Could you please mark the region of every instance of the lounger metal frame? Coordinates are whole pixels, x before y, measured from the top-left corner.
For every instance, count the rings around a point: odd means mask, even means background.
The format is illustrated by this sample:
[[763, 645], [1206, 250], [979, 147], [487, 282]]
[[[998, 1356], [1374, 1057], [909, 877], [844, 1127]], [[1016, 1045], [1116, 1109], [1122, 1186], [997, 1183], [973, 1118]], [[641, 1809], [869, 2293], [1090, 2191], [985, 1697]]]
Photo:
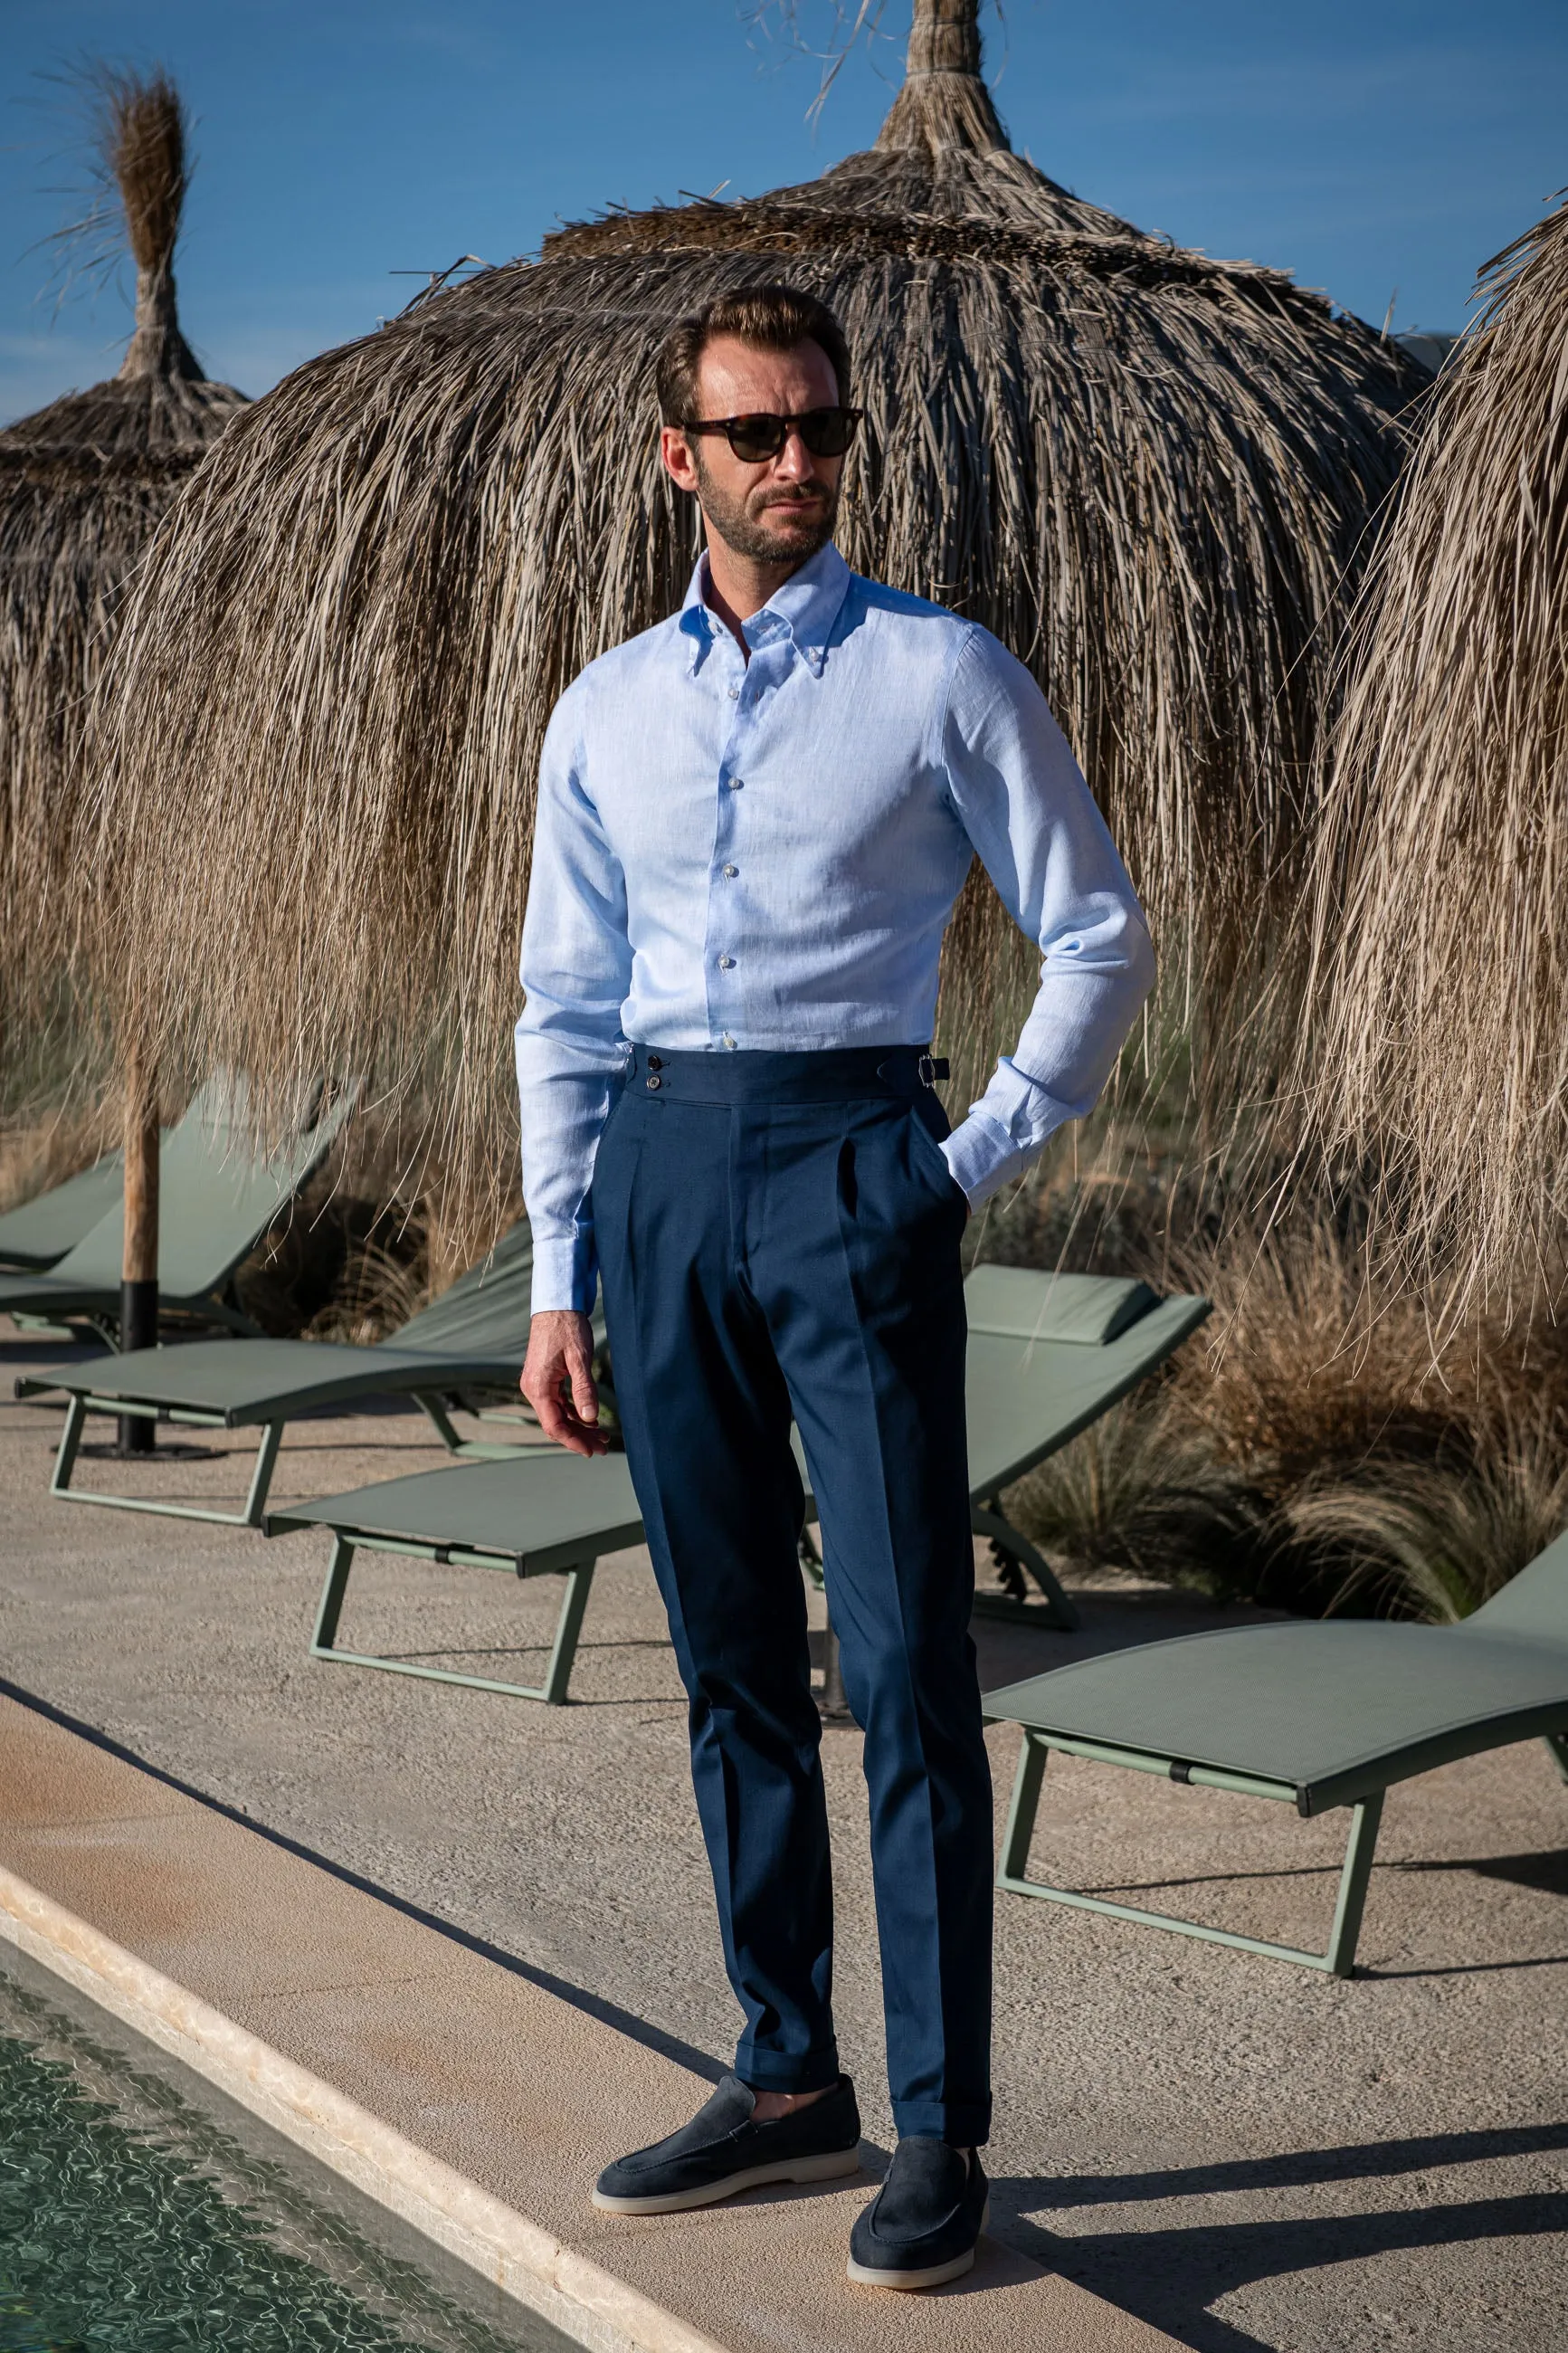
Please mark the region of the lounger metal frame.
[[[71, 1483], [89, 1411], [118, 1417], [130, 1415], [198, 1429], [223, 1430], [237, 1427], [224, 1413], [194, 1408], [161, 1406], [72, 1391], [48, 1491], [53, 1498], [98, 1506], [255, 1529], [261, 1525], [288, 1416], [263, 1423], [245, 1506], [238, 1512], [80, 1488]], [[522, 1445], [466, 1440], [451, 1422], [445, 1393], [400, 1392], [420, 1407], [451, 1454], [463, 1459], [507, 1459], [526, 1450]]]
[[[1182, 1783], [1282, 1802], [1302, 1811], [1300, 1792], [1291, 1783], [1228, 1771], [1121, 1746], [1037, 1730], [1026, 1725], [995, 1882], [999, 1889], [1279, 1959], [1348, 1979], [1352, 1974], [1386, 1788], [1373, 1788], [1351, 1805], [1352, 1820], [1328, 1945], [1320, 1954], [1059, 1887], [1028, 1876], [1028, 1858], [1050, 1750], [1153, 1774]], [[1564, 1781], [1568, 1783], [1568, 1733], [1548, 1733], [1544, 1740]]]
[[971, 1525], [973, 1535], [989, 1540], [996, 1551], [1017, 1562], [1038, 1587], [1043, 1601], [1035, 1603], [985, 1592], [976, 1593], [974, 1604], [976, 1614], [1049, 1627], [1061, 1631], [1077, 1631], [1081, 1622], [1079, 1613], [1042, 1554], [1005, 1518], [999, 1493], [987, 1496], [983, 1504], [971, 1504]]
[[[608, 1546], [600, 1544], [590, 1557], [578, 1539], [570, 1552], [522, 1557], [411, 1539], [383, 1538], [352, 1527], [333, 1527], [335, 1548], [310, 1655], [554, 1704], [564, 1702], [594, 1563]], [[520, 1577], [555, 1572], [567, 1574], [569, 1579], [545, 1683], [534, 1687], [343, 1651], [336, 1643], [336, 1631], [354, 1550], [361, 1545], [447, 1564], [511, 1569]], [[1005, 1516], [994, 1464], [971, 1496], [971, 1528], [1020, 1565], [1042, 1595], [1038, 1602], [986, 1594], [975, 1596], [975, 1612], [1071, 1631], [1080, 1623], [1077, 1609], [1042, 1555]], [[1125, 1377], [1110, 1396], [1100, 1397], [1037, 1451], [1028, 1452], [1002, 1475], [1005, 1484], [1058, 1449], [1154, 1368], [1155, 1360], [1129, 1366]], [[1163, 1354], [1170, 1353], [1210, 1311], [1206, 1300], [1161, 1303], [1161, 1313], [1181, 1305], [1182, 1326], [1170, 1335]], [[452, 1451], [501, 1459], [527, 1449], [458, 1441]], [[821, 1588], [821, 1566], [803, 1550], [802, 1570]], [[290, 1525], [286, 1513], [273, 1515], [282, 1528]], [[816, 1504], [807, 1497], [808, 1516]]]
[[[579, 1546], [561, 1548], [565, 1556], [525, 1556], [460, 1546], [442, 1546], [338, 1528], [309, 1650], [310, 1657], [559, 1705], [564, 1703], [599, 1553], [584, 1554]], [[553, 1573], [565, 1576], [565, 1588], [544, 1681], [537, 1686], [428, 1666], [384, 1655], [347, 1651], [337, 1646], [336, 1635], [356, 1552], [363, 1548], [427, 1560], [445, 1566], [472, 1567], [513, 1573], [520, 1580]]]
[[1323, 1953], [1308, 1951], [1062, 1888], [1027, 1876], [1028, 1857], [1050, 1749], [1175, 1780], [1299, 1806], [1294, 1784], [1217, 1769], [1105, 1743], [1042, 1733], [1026, 1726], [995, 1882], [1000, 1889], [1201, 1939], [1347, 1978], [1352, 1975], [1385, 1793], [1376, 1789], [1354, 1804], [1330, 1936]]
[[[370, 1668], [557, 1705], [564, 1704], [599, 1552], [584, 1553], [579, 1543], [556, 1553], [523, 1556], [459, 1545], [440, 1545], [333, 1527], [333, 1548], [308, 1651], [312, 1658]], [[533, 1685], [422, 1665], [378, 1654], [347, 1651], [338, 1646], [336, 1636], [356, 1551], [369, 1549], [426, 1560], [438, 1565], [501, 1570], [524, 1580], [540, 1575], [564, 1574], [566, 1585], [544, 1681]], [[1053, 1588], [1064, 1616], [1058, 1615], [1047, 1588], [1045, 1607], [1000, 1602], [1002, 1611], [1039, 1623], [1076, 1626], [1078, 1618], [1043, 1560], [1037, 1573]], [[523, 1445], [489, 1445], [462, 1440], [441, 1412], [420, 1399], [456, 1454], [501, 1460], [539, 1451]], [[975, 1532], [1022, 1550], [1026, 1561], [1033, 1548], [1006, 1522], [977, 1510], [973, 1514]], [[820, 1590], [823, 1572], [807, 1538], [802, 1537], [802, 1569]], [[250, 1525], [259, 1525], [263, 1515], [253, 1482]], [[192, 1511], [187, 1515], [217, 1519], [228, 1515]]]
[[[160, 1331], [211, 1328], [217, 1334], [229, 1334], [241, 1338], [264, 1337], [261, 1328], [239, 1305], [235, 1279], [231, 1273], [219, 1291], [188, 1297], [160, 1297], [158, 1317]], [[15, 1309], [9, 1315], [18, 1331], [27, 1335], [79, 1343], [85, 1338], [97, 1338], [112, 1356], [121, 1355], [121, 1334], [118, 1309], [65, 1308], [47, 1314]], [[118, 1403], [112, 1409], [118, 1414], [135, 1409]]]

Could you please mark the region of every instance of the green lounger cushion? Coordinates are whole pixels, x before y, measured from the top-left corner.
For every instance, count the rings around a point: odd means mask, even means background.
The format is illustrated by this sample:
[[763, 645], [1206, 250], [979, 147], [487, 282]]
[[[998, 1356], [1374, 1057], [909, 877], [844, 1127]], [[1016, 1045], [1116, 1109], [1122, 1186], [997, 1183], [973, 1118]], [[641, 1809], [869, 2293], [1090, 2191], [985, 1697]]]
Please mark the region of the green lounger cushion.
[[1065, 1666], [984, 1695], [988, 1718], [1018, 1722], [1043, 1735], [1289, 1785], [1305, 1815], [1352, 1803], [1398, 1780], [1480, 1751], [1568, 1728], [1568, 1536], [1563, 1536], [1475, 1616], [1450, 1629], [1384, 1621], [1293, 1622], [1185, 1636]]
[[[165, 1303], [196, 1307], [215, 1296], [324, 1157], [357, 1098], [357, 1085], [343, 1090], [316, 1122], [264, 1159], [255, 1157], [245, 1081], [220, 1072], [205, 1084], [179, 1124], [165, 1136], [160, 1162], [159, 1289]], [[118, 1312], [123, 1253], [123, 1212], [118, 1202], [47, 1274], [0, 1278], [0, 1313], [64, 1315]]]
[[54, 1265], [122, 1201], [122, 1156], [117, 1152], [107, 1155], [94, 1165], [0, 1217], [0, 1269], [39, 1272]]
[[[1159, 1303], [1113, 1341], [1095, 1348], [1073, 1343], [1036, 1343], [972, 1332], [969, 1343], [967, 1383], [971, 1496], [983, 1501], [1081, 1430], [1169, 1354], [1210, 1311], [1207, 1301], [1180, 1296]], [[470, 1469], [457, 1465], [423, 1475], [420, 1506], [437, 1519], [444, 1507], [459, 1515], [438, 1539], [422, 1528], [421, 1540], [469, 1544]], [[533, 1505], [538, 1461], [531, 1456], [491, 1467], [483, 1495], [510, 1501], [513, 1542]], [[601, 1483], [612, 1515], [619, 1512], [626, 1473], [621, 1457], [582, 1460], [573, 1491], [588, 1498]], [[334, 1525], [331, 1512], [388, 1495], [388, 1487], [376, 1486], [309, 1506], [311, 1520]], [[268, 1514], [268, 1533], [304, 1522], [292, 1507], [288, 1514]], [[1032, 1285], [1036, 1278], [1023, 1270], [984, 1270], [1008, 1282]], [[195, 1352], [183, 1347], [166, 1352], [174, 1360]], [[235, 1352], [249, 1354], [258, 1344], [239, 1344]], [[792, 1438], [805, 1474], [798, 1432]], [[391, 1485], [405, 1492], [416, 1482], [399, 1481]]]
[[59, 1390], [111, 1403], [121, 1402], [216, 1417], [228, 1428], [260, 1425], [370, 1396], [515, 1387], [527, 1351], [532, 1267], [531, 1230], [522, 1219], [501, 1239], [493, 1251], [385, 1341], [368, 1345], [292, 1339], [219, 1339], [161, 1346], [86, 1364], [46, 1368], [16, 1384], [18, 1396]]
[[[1179, 1294], [1159, 1302], [1145, 1294], [1152, 1303], [1115, 1335], [1099, 1344], [1002, 1335], [972, 1319], [967, 1356], [967, 1416], [971, 1493], [978, 1500], [994, 1495], [1084, 1429], [1160, 1364], [1211, 1312], [1207, 1300]], [[1044, 1281], [1022, 1271], [985, 1268], [970, 1274], [965, 1292], [981, 1285], [994, 1303], [1002, 1282], [1028, 1287]], [[1030, 1315], [1033, 1302], [1025, 1295], [1017, 1322]]]
[[643, 1541], [642, 1522], [624, 1455], [581, 1458], [544, 1445], [510, 1460], [448, 1466], [268, 1513], [265, 1524], [268, 1535], [311, 1525], [327, 1526], [353, 1539], [396, 1539], [512, 1562], [521, 1575], [534, 1575]]
[[457, 1388], [511, 1388], [517, 1380], [521, 1356], [481, 1351], [463, 1358], [402, 1348], [392, 1342], [365, 1347], [300, 1340], [238, 1337], [166, 1345], [80, 1365], [47, 1368], [16, 1383], [18, 1396], [61, 1390], [110, 1406], [122, 1403], [210, 1416], [228, 1429], [254, 1427], [372, 1396], [426, 1390], [438, 1396]]
[[984, 1265], [973, 1270], [965, 1282], [965, 1303], [970, 1331], [1018, 1339], [1100, 1347], [1113, 1340], [1157, 1305], [1157, 1294], [1140, 1281]]

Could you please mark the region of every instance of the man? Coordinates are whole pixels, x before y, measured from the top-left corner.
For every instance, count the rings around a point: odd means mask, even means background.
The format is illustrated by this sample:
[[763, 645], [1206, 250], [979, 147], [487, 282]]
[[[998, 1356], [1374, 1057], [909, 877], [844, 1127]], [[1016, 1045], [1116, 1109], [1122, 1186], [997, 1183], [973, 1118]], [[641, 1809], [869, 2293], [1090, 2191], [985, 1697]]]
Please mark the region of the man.
[[[689, 1702], [693, 1773], [731, 1981], [745, 2018], [733, 2073], [682, 2132], [608, 2167], [595, 2202], [627, 2213], [689, 2210], [759, 2182], [826, 2179], [855, 2170], [860, 2120], [833, 2040], [828, 1841], [798, 1552], [804, 1497], [789, 1437], [797, 1424], [823, 1527], [826, 1589], [850, 1706], [863, 1731], [897, 2151], [884, 2187], [854, 2227], [849, 2276], [898, 2288], [935, 2285], [970, 2268], [986, 2205], [978, 2147], [988, 2137], [992, 1807], [973, 1652], [960, 1235], [972, 1208], [1026, 1166], [1056, 1126], [1092, 1106], [1152, 979], [1152, 957], [1136, 899], [1077, 767], [1030, 675], [981, 628], [851, 573], [832, 543], [843, 460], [857, 427], [844, 335], [821, 303], [781, 286], [726, 296], [669, 333], [658, 363], [664, 465], [701, 503], [708, 543], [679, 614], [593, 662], [557, 703], [543, 748], [517, 1038], [525, 1184], [535, 1251], [532, 1333], [522, 1385], [550, 1438], [580, 1454], [600, 1451], [588, 1315], [600, 1278], [626, 1446]], [[929, 1056], [942, 932], [974, 853], [1044, 956], [1041, 986], [1017, 1049], [950, 1135]]]

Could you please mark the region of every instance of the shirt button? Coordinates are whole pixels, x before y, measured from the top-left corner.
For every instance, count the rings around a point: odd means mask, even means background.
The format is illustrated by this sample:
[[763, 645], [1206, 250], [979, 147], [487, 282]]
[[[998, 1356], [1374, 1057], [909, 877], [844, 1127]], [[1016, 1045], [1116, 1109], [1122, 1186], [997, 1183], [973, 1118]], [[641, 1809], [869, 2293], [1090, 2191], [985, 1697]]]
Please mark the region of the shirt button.
[[729, 699], [739, 699], [740, 695], [740, 689], [732, 685], [728, 691]]
[[733, 1050], [736, 1047], [736, 1040], [730, 1033], [724, 1032], [722, 1038], [721, 1042], [724, 1048]]
[[737, 879], [739, 869], [733, 864], [726, 864], [721, 871], [726, 879]]
[[732, 956], [726, 955], [721, 955], [718, 960], [719, 968], [726, 970], [732, 968], [736, 961]]
[[743, 788], [742, 780], [736, 776], [732, 776], [727, 780], [729, 789], [732, 791], [738, 791]]

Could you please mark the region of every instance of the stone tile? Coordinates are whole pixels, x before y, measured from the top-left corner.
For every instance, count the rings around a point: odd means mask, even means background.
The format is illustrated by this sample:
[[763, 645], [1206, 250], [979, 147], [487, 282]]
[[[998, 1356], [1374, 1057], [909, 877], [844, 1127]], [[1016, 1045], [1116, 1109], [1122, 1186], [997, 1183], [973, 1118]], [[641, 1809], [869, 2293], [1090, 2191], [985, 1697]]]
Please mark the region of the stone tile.
[[150, 1818], [175, 1813], [183, 1801], [178, 1794], [152, 1776], [142, 1773], [35, 1711], [7, 1702], [0, 1706], [0, 1828], [91, 1822], [113, 1819]]
[[288, 1996], [316, 1987], [356, 1988], [417, 1976], [430, 1943], [442, 1943], [402, 1915], [190, 1799], [179, 1799], [178, 1810], [158, 1817], [0, 1831], [0, 1862], [228, 2015], [267, 1994]]

